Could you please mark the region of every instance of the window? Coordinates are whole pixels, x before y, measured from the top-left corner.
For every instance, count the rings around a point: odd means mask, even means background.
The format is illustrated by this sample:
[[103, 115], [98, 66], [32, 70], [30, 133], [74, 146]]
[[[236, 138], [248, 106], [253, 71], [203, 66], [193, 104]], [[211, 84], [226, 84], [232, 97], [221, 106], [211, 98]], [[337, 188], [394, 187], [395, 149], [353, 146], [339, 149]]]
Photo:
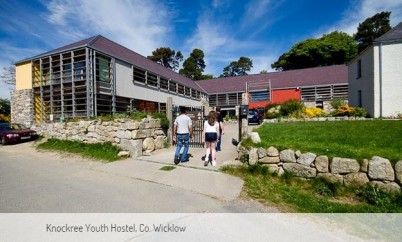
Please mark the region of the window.
[[147, 82], [148, 86], [157, 87], [158, 85], [158, 83], [157, 76], [153, 74], [148, 72], [147, 75]]
[[357, 63], [357, 78], [355, 79], [357, 79], [361, 78], [362, 74], [362, 72], [361, 59], [359, 59]]
[[145, 83], [145, 71], [135, 67], [133, 69], [133, 78], [135, 82], [138, 82], [146, 84]]
[[97, 66], [98, 78], [97, 80], [105, 82], [109, 82], [110, 80], [110, 75], [109, 60], [105, 58], [101, 57], [98, 57], [97, 60]]
[[168, 90], [168, 80], [162, 77], [160, 77], [160, 89], [164, 90]]
[[177, 87], [176, 82], [172, 81], [169, 81], [169, 91], [172, 92], [176, 93], [177, 91]]

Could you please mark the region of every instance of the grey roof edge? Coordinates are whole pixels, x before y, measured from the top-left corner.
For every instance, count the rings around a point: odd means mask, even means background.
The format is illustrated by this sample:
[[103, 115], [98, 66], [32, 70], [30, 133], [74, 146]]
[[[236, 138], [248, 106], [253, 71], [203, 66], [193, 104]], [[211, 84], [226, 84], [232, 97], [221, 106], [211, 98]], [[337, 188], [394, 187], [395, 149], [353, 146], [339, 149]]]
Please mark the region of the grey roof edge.
[[93, 44], [101, 35], [97, 35], [95, 36], [87, 38], [90, 39], [87, 43], [80, 45], [75, 46], [68, 48], [63, 49], [64, 47], [72, 45], [75, 43], [77, 43], [84, 40], [77, 41], [73, 43], [68, 44], [54, 49], [49, 51], [44, 52], [35, 56], [23, 59], [14, 63], [15, 65], [18, 64], [34, 60], [35, 59], [50, 55], [57, 53], [62, 52], [68, 51], [80, 48], [87, 47]]
[[381, 36], [377, 38], [373, 41], [373, 43], [386, 42], [391, 42], [397, 40], [402, 40], [402, 22], [401, 22], [396, 25], [396, 26], [392, 28], [387, 32]]

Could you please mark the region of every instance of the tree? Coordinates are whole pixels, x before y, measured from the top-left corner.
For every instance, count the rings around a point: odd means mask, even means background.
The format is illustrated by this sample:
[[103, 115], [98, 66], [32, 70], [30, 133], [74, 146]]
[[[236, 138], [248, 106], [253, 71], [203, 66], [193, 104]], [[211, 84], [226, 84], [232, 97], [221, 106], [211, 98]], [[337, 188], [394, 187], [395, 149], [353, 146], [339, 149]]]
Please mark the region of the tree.
[[264, 69], [260, 71], [260, 74], [267, 74], [268, 72], [268, 71]]
[[4, 99], [0, 98], [0, 114], [7, 116], [10, 115], [10, 101], [8, 99]]
[[168, 47], [161, 47], [152, 52], [152, 55], [147, 57], [147, 58], [172, 70], [175, 71], [178, 69], [179, 65], [180, 62], [183, 61], [183, 56], [181, 52], [179, 51], [176, 52]]
[[224, 73], [219, 76], [222, 77], [237, 76], [241, 76], [248, 75], [246, 71], [250, 71], [253, 66], [252, 60], [246, 57], [240, 57], [238, 61], [234, 61], [229, 64], [228, 66], [224, 67], [223, 72]]
[[358, 25], [357, 29], [357, 33], [353, 36], [358, 43], [358, 51], [359, 53], [372, 44], [375, 39], [381, 36], [390, 30], [391, 30], [390, 22], [390, 18], [391, 12], [382, 12], [374, 15], [368, 18]]
[[198, 49], [193, 49], [192, 53], [190, 55], [183, 63], [183, 68], [179, 70], [179, 73], [191, 79], [196, 80], [201, 80], [202, 78], [202, 72], [203, 72], [205, 68], [204, 53], [202, 50]]
[[313, 38], [302, 41], [292, 46], [291, 50], [281, 55], [278, 60], [271, 65], [272, 68], [281, 71], [324, 66], [347, 63], [357, 55], [357, 45], [354, 40], [354, 38], [343, 32], [334, 31], [332, 33], [324, 35], [320, 38], [317, 39]]
[[15, 66], [13, 65], [7, 67], [3, 67], [3, 70], [0, 76], [0, 81], [6, 84], [11, 85], [15, 85], [16, 83], [16, 73]]
[[214, 78], [212, 74], [204, 74], [201, 76], [201, 80], [212, 79]]

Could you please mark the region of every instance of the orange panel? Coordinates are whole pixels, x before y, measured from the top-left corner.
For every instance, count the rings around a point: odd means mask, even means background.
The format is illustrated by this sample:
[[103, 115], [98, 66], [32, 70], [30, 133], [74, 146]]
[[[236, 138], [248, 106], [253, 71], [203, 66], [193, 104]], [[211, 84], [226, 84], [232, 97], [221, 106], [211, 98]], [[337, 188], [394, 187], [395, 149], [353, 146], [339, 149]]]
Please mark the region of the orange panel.
[[301, 100], [301, 91], [296, 89], [286, 89], [282, 90], [273, 90], [272, 93], [272, 102], [275, 103], [282, 103], [286, 101], [294, 99], [299, 100]]

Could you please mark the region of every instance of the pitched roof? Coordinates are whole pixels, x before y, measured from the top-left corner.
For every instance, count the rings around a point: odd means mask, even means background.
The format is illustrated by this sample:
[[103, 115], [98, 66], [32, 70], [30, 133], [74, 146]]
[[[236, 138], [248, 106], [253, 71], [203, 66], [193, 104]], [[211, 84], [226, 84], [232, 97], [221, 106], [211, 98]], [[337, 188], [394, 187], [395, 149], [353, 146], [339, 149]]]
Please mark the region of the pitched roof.
[[390, 30], [389, 31], [378, 38], [373, 41], [375, 42], [381, 42], [397, 40], [402, 40], [402, 22]]
[[293, 88], [307, 86], [338, 84], [348, 84], [348, 69], [346, 65], [335, 65], [331, 66], [327, 66], [287, 71], [279, 72], [274, 72], [263, 74], [257, 74], [242, 76], [230, 77], [196, 81], [208, 94], [222, 93], [245, 92], [247, 82], [264, 81], [271, 81], [271, 88], [276, 89]]
[[157, 63], [152, 61], [141, 55], [123, 46], [104, 37], [100, 35], [98, 35], [52, 50], [30, 58], [17, 62], [16, 64], [24, 62], [46, 56], [62, 52], [84, 47], [89, 47], [134, 65], [155, 73], [169, 79], [171, 79], [179, 83], [192, 88], [201, 92], [206, 92], [192, 80], [177, 73]]

